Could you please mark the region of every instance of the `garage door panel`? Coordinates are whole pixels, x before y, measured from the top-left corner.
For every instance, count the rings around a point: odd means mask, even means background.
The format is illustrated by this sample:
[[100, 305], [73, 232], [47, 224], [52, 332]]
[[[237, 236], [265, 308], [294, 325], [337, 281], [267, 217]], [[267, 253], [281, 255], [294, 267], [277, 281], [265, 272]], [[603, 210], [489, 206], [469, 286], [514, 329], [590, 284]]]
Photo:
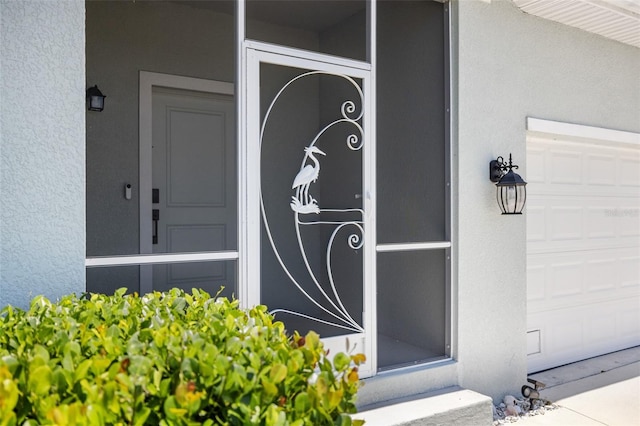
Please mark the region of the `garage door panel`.
[[625, 205], [621, 205], [617, 208], [607, 213], [614, 219], [618, 234], [625, 237], [640, 237], [640, 209], [629, 205], [626, 202]]
[[601, 300], [614, 300], [632, 297], [640, 297], [640, 273], [637, 266], [640, 261], [634, 248], [625, 248], [621, 249], [611, 249], [528, 255], [527, 275], [528, 313], [556, 310], [596, 303]]
[[574, 185], [582, 183], [582, 163], [583, 161], [581, 152], [550, 149], [548, 155], [550, 166], [548, 182], [552, 184], [569, 184]]
[[527, 299], [529, 302], [544, 301], [546, 297], [545, 287], [546, 289], [546, 272], [547, 268], [544, 263], [536, 265], [530, 263], [527, 267]]
[[640, 265], [640, 256], [630, 256], [628, 257], [622, 257], [619, 262], [620, 264], [619, 272], [620, 276], [620, 287], [639, 288], [640, 286], [640, 268], [637, 266]]
[[629, 345], [635, 345], [640, 339], [640, 330], [637, 326], [640, 321], [640, 305], [637, 301], [629, 300], [617, 314], [618, 322], [618, 331], [617, 335], [621, 338], [621, 341], [628, 342]]
[[588, 154], [586, 157], [586, 183], [589, 185], [595, 185], [616, 186], [616, 178], [615, 173], [611, 173], [616, 167], [616, 156], [609, 154]]
[[616, 225], [613, 220], [609, 220], [607, 213], [608, 209], [602, 206], [594, 207], [586, 207], [586, 228], [585, 237], [588, 239], [593, 239], [608, 238], [612, 239], [616, 237]]
[[528, 201], [527, 206], [527, 303], [528, 319], [527, 348], [530, 371], [537, 371], [640, 344], [640, 190], [640, 145], [591, 141], [582, 141], [529, 135], [527, 142]]
[[[576, 296], [580, 296], [583, 292], [582, 284], [583, 282], [583, 262], [578, 261], [566, 262], [561, 263], [557, 262], [551, 263], [550, 267], [551, 277], [546, 293], [551, 297], [556, 299], [569, 297], [573, 300]], [[575, 256], [575, 259], [579, 259], [581, 256]]]
[[[560, 311], [542, 312], [528, 315], [528, 322], [527, 347], [529, 366], [529, 371], [533, 372], [600, 355], [638, 345], [640, 341], [640, 335], [637, 327], [632, 326], [640, 320], [637, 307], [630, 299], [593, 303], [588, 305], [574, 307]], [[536, 350], [536, 339], [539, 339], [539, 351]]]
[[630, 155], [629, 157], [623, 158], [620, 160], [618, 172], [618, 183], [622, 186], [640, 187], [640, 172], [637, 170], [640, 170], [640, 157], [636, 155], [637, 156]]
[[578, 240], [583, 238], [583, 221], [582, 216], [583, 208], [580, 206], [552, 206], [549, 210], [549, 217], [550, 227], [548, 237], [551, 241]]
[[526, 175], [528, 184], [527, 187], [527, 207], [529, 206], [530, 196], [536, 197], [545, 196], [563, 198], [584, 197], [584, 196], [609, 198], [616, 197], [623, 199], [629, 197], [634, 198], [638, 198], [638, 187], [629, 185], [623, 186], [619, 184], [615, 186], [595, 185], [556, 185], [541, 183], [531, 183]]
[[543, 242], [547, 240], [546, 223], [546, 210], [545, 206], [539, 205], [531, 205], [531, 201], [527, 207], [526, 217], [527, 227], [527, 240], [529, 243], [534, 242]]
[[589, 344], [593, 347], [595, 351], [606, 351], [606, 347], [615, 343], [615, 336], [612, 331], [616, 330], [618, 321], [614, 312], [603, 312], [593, 307], [584, 313], [585, 331], [586, 329]]
[[[585, 271], [585, 293], [595, 293], [605, 291], [616, 290], [616, 283], [619, 282], [618, 273], [616, 266], [618, 263], [615, 258], [607, 258], [605, 257], [587, 261]], [[604, 257], [609, 253], [603, 253]]]
[[583, 343], [583, 334], [585, 329], [582, 317], [565, 318], [564, 315], [561, 321], [555, 321], [554, 327], [548, 327], [546, 334], [546, 338], [543, 338], [543, 342], [546, 342], [548, 346], [553, 348], [557, 354], [570, 353], [574, 351], [576, 347], [581, 347]]
[[527, 175], [527, 180], [529, 185], [534, 184], [544, 184], [545, 182], [546, 149], [543, 147], [539, 148], [531, 147], [527, 152], [527, 163], [529, 171]]
[[599, 145], [595, 141], [587, 142], [564, 141], [560, 139], [551, 140], [538, 137], [529, 137], [528, 141], [527, 154], [527, 172], [528, 182], [533, 183], [536, 187], [541, 186], [542, 192], [549, 191], [556, 193], [564, 189], [574, 195], [576, 191], [585, 190], [590, 194], [599, 187], [606, 191], [610, 186], [621, 187], [640, 187], [640, 155], [636, 146], [628, 145], [619, 145], [607, 146]]
[[528, 248], [530, 253], [604, 248], [627, 247], [638, 247], [640, 239], [640, 208], [635, 206], [640, 203], [640, 197], [621, 197], [575, 196], [571, 197], [534, 194], [528, 197], [527, 214]]

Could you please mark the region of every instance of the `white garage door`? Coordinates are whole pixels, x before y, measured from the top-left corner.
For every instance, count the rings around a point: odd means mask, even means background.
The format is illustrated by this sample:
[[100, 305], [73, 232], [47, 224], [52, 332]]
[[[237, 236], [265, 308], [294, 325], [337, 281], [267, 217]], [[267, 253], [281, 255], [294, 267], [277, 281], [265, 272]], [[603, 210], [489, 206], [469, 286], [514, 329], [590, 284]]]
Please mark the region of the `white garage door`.
[[583, 126], [560, 127], [570, 133], [594, 136], [599, 139], [535, 132], [530, 118], [527, 145], [527, 252], [528, 368], [533, 372], [640, 344], [640, 143], [640, 135], [623, 132], [602, 133]]

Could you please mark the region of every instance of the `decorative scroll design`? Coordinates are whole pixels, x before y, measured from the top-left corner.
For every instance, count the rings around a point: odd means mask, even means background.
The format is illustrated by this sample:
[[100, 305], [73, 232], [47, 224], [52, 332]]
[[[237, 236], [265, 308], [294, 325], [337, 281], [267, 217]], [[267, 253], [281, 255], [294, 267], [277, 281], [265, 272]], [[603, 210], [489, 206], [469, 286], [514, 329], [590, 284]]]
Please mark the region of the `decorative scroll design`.
[[[354, 129], [346, 138], [346, 147], [352, 151], [362, 150], [364, 140], [364, 131], [359, 122], [364, 114], [364, 96], [361, 88], [352, 78], [344, 75], [320, 71], [310, 71], [297, 76], [286, 83], [275, 96], [266, 112], [260, 130], [260, 152], [262, 152], [264, 131], [272, 110], [283, 92], [295, 82], [313, 75], [327, 75], [343, 79], [350, 83], [357, 91], [361, 107], [359, 113], [353, 99], [343, 102], [340, 109], [340, 117], [327, 125], [318, 132], [308, 146], [304, 148], [304, 153], [299, 172], [294, 178], [291, 189], [295, 191], [290, 204], [293, 213], [298, 246], [310, 279], [322, 297], [319, 301], [311, 296], [302, 283], [293, 276], [283, 259], [274, 241], [265, 210], [262, 192], [260, 188], [260, 200], [261, 212], [266, 232], [275, 256], [283, 270], [299, 292], [317, 307], [330, 316], [331, 320], [314, 317], [301, 312], [284, 309], [274, 309], [272, 313], [286, 313], [358, 333], [364, 332], [364, 328], [352, 317], [346, 308], [337, 290], [333, 274], [332, 261], [332, 252], [339, 235], [346, 234], [345, 244], [355, 251], [362, 248], [364, 243], [363, 210], [358, 208], [336, 209], [322, 209], [310, 191], [312, 184], [316, 182], [320, 175], [320, 155], [327, 156], [317, 145], [324, 134], [333, 127], [344, 123]], [[305, 248], [301, 233], [301, 226], [334, 226], [326, 250], [326, 270], [329, 282], [324, 287], [311, 267]], [[317, 220], [311, 217], [323, 212], [332, 213], [359, 214], [359, 220], [329, 221]]]

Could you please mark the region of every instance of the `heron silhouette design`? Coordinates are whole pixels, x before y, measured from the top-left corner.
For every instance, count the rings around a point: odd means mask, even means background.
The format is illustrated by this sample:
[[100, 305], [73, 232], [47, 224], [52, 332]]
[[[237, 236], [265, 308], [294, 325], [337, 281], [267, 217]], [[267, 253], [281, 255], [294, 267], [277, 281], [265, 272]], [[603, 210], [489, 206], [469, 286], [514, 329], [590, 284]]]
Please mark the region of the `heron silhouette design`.
[[[314, 154], [327, 155], [315, 146], [309, 146], [304, 149], [305, 155], [302, 163], [303, 165], [293, 181], [292, 189], [296, 189], [296, 195], [292, 197], [291, 207], [293, 211], [300, 213], [319, 213], [319, 208], [315, 199], [309, 195], [309, 185], [318, 179], [320, 168], [320, 163]], [[305, 164], [309, 158], [314, 164]]]

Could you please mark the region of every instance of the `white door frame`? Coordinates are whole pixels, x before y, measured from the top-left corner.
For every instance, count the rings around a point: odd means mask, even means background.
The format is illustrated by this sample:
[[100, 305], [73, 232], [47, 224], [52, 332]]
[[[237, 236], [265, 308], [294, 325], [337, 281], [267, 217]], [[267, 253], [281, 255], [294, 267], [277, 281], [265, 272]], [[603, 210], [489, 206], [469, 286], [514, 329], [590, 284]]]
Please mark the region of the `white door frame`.
[[[375, 130], [373, 114], [374, 87], [370, 64], [316, 53], [247, 40], [244, 51], [246, 68], [244, 84], [246, 88], [244, 103], [245, 113], [240, 117], [246, 130], [241, 143], [244, 148], [240, 166], [241, 174], [244, 178], [243, 189], [245, 206], [244, 215], [246, 225], [243, 244], [246, 249], [243, 253], [244, 261], [244, 279], [239, 288], [239, 297], [242, 305], [249, 306], [260, 304], [261, 283], [260, 228], [261, 209], [260, 204], [260, 123], [259, 72], [261, 63], [272, 63], [280, 65], [320, 71], [362, 79], [364, 96], [363, 109], [363, 193], [364, 260], [363, 281], [363, 326], [366, 332], [356, 334], [358, 341], [351, 340], [352, 346], [355, 342], [357, 352], [364, 352], [368, 360], [360, 370], [361, 377], [373, 376], [377, 369], [374, 353], [376, 334], [375, 312], [376, 248], [375, 207]], [[333, 338], [323, 339], [326, 348], [334, 346], [338, 351], [344, 351], [344, 336]]]

